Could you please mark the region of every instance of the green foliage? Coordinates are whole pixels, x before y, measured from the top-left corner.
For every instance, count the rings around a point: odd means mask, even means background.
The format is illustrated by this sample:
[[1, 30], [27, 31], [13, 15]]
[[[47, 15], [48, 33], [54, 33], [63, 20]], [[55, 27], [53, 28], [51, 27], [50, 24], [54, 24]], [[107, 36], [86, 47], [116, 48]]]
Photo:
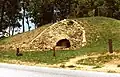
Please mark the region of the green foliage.
[[0, 3], [0, 11], [1, 9], [0, 14], [0, 18], [1, 16], [0, 23], [0, 32], [3, 32], [4, 35], [4, 30], [9, 27], [9, 28], [12, 27], [14, 31], [15, 26], [16, 27], [21, 27], [20, 23], [18, 21], [19, 18], [20, 20], [21, 16], [20, 10], [21, 11], [19, 4], [21, 2], [17, 0], [1, 0]]
[[34, 24], [38, 26], [37, 27], [41, 26], [45, 24], [51, 23], [53, 15], [53, 10], [51, 9], [53, 9], [52, 5], [53, 7], [53, 2], [52, 2], [49, 0], [32, 0], [28, 3], [30, 4], [28, 7], [29, 17], [32, 17], [34, 19], [30, 20], [34, 23], [36, 23]]
[[111, 0], [113, 1], [105, 0], [106, 1], [102, 0], [47, 0], [49, 1], [43, 0], [45, 1], [39, 0], [33, 0], [29, 1], [30, 5], [28, 7], [28, 11], [31, 17], [33, 17], [33, 20], [32, 21], [36, 24], [40, 24], [37, 26], [40, 26], [44, 24], [52, 22], [54, 19], [53, 15], [54, 17], [55, 15], [53, 14], [54, 8], [54, 6], [58, 8], [60, 11], [60, 13], [58, 17], [61, 19], [68, 18], [73, 18], [93, 16], [103, 16], [110, 17], [114, 18], [119, 19], [118, 14], [119, 16], [119, 11], [120, 5], [119, 7], [120, 1], [118, 0]]
[[[0, 7], [1, 25], [0, 30], [5, 29], [11, 26], [14, 28], [19, 26], [21, 26], [17, 24], [18, 22], [18, 20], [20, 20], [25, 16], [31, 19], [31, 20], [37, 27], [41, 26], [45, 24], [51, 23], [57, 19], [61, 20], [67, 18], [76, 18], [83, 17], [98, 16], [102, 16], [109, 17], [113, 18], [120, 19], [120, 1], [118, 0], [2, 0], [0, 3], [1, 9]], [[58, 15], [57, 17], [54, 13], [54, 7], [57, 7], [59, 9], [60, 13], [56, 15]], [[22, 15], [20, 12], [23, 7], [23, 10], [29, 13], [23, 16]], [[20, 2], [24, 1], [23, 2], [23, 3]], [[23, 5], [24, 2], [24, 7]], [[3, 13], [4, 12], [6, 13]]]

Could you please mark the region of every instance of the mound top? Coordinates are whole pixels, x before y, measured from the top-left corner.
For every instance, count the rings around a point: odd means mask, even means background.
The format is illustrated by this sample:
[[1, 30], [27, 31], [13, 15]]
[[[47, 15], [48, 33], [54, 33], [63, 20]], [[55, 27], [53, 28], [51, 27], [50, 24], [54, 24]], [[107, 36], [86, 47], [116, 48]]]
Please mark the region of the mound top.
[[77, 49], [85, 45], [86, 45], [86, 41], [85, 32], [84, 26], [85, 24], [79, 21], [79, 22], [75, 20], [65, 19], [59, 22], [57, 22], [52, 25], [39, 34], [39, 35], [30, 42], [30, 47], [33, 49], [50, 49], [56, 46], [62, 46], [60, 47], [64, 46], [66, 48], [73, 49]]

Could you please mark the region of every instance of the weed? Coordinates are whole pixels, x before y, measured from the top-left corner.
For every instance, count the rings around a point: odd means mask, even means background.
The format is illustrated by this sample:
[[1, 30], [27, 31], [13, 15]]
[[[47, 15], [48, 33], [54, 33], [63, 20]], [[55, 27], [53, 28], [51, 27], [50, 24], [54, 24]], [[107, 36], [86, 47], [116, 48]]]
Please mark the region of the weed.
[[60, 65], [60, 67], [65, 68], [65, 65], [61, 64], [63, 65]]
[[69, 65], [69, 66], [66, 67], [72, 68], [77, 67], [73, 65]]
[[98, 65], [94, 67], [93, 68], [93, 69], [100, 68], [104, 67], [102, 65]]
[[118, 73], [116, 71], [110, 70], [106, 72], [110, 73]]
[[116, 66], [119, 67], [120, 67], [120, 63], [119, 65]]

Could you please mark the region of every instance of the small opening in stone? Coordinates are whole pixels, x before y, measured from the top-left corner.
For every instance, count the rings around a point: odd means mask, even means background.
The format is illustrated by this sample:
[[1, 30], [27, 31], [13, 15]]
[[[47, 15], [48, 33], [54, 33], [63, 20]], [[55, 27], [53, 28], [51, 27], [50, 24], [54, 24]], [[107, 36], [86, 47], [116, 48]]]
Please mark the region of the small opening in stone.
[[67, 22], [68, 25], [73, 25], [74, 22], [72, 21]]
[[56, 46], [61, 46], [62, 47], [69, 48], [70, 46], [70, 41], [66, 39], [63, 39], [59, 40], [56, 44]]

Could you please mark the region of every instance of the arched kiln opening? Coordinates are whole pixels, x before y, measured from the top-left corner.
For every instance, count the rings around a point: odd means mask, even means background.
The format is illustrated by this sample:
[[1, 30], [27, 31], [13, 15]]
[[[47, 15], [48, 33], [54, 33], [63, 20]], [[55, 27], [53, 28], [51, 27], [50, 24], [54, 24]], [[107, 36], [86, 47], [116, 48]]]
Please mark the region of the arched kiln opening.
[[56, 44], [56, 46], [60, 46], [63, 47], [68, 48], [72, 45], [70, 45], [70, 41], [66, 39], [63, 39], [59, 40]]

